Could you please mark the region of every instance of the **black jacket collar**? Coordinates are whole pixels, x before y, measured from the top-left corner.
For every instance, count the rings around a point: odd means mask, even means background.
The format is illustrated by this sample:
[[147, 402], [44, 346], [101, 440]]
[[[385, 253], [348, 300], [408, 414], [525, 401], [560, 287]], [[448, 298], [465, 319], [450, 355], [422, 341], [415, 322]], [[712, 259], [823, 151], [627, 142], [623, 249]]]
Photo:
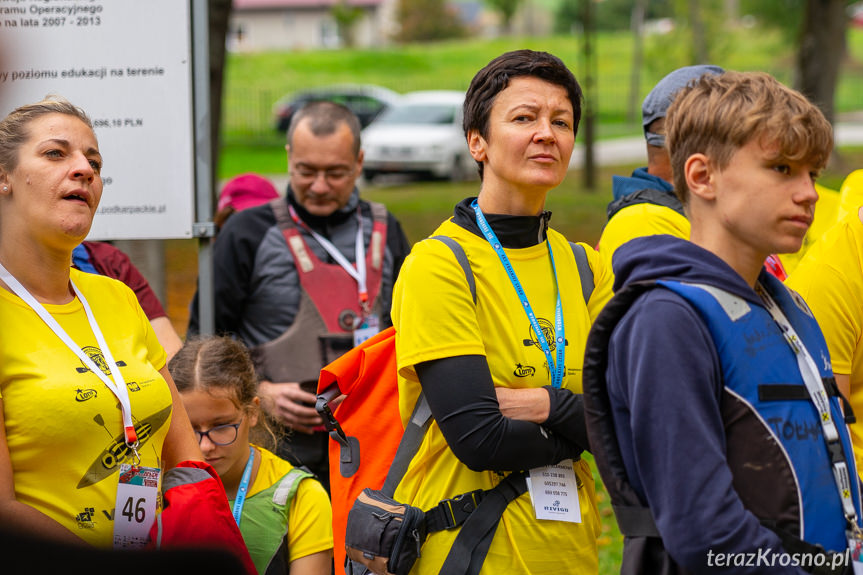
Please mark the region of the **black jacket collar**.
[[[485, 217], [504, 248], [524, 248], [533, 246], [545, 241], [549, 222], [551, 217], [551, 211], [545, 211], [538, 216], [517, 216], [502, 214], [494, 214], [484, 213]], [[457, 204], [454, 211], [453, 222], [480, 237], [485, 237], [476, 222], [476, 216], [471, 204], [475, 198], [466, 198]]]

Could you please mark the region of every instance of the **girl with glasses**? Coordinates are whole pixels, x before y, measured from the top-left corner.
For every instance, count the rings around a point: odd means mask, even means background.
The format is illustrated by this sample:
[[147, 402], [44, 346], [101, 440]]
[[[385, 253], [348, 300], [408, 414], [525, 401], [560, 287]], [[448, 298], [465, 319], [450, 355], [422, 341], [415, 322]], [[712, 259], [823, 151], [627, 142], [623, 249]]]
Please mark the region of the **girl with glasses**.
[[222, 480], [230, 505], [259, 573], [264, 574], [289, 573], [293, 575], [330, 575], [333, 545], [330, 502], [324, 489], [308, 472], [294, 467], [258, 444], [275, 444], [275, 439], [260, 409], [260, 400], [256, 394], [256, 374], [247, 349], [242, 343], [226, 337], [211, 337], [188, 342], [169, 363], [169, 369], [175, 380], [206, 461], [214, 467]]

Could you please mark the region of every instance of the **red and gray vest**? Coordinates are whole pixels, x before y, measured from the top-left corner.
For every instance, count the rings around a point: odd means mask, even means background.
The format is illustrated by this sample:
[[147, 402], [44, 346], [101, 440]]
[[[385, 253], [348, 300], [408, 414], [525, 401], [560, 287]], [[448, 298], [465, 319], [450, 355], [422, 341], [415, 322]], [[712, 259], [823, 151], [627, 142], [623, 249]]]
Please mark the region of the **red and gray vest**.
[[[322, 262], [308, 245], [297, 225], [290, 216], [286, 201], [279, 199], [270, 203], [291, 254], [299, 277], [300, 297], [298, 312], [292, 325], [278, 338], [255, 347], [253, 351], [260, 377], [275, 382], [317, 382], [320, 369], [353, 346], [353, 329], [358, 327], [364, 313], [359, 300], [356, 280], [337, 264]], [[373, 220], [371, 238], [365, 251], [369, 311], [380, 316], [382, 308], [381, 293], [387, 234], [387, 210], [381, 203], [369, 202]]]

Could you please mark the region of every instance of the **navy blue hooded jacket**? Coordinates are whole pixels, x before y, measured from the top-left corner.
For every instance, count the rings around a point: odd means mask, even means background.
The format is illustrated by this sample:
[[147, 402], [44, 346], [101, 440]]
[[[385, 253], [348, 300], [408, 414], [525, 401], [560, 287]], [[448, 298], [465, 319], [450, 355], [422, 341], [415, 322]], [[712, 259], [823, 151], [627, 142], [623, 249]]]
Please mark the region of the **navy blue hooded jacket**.
[[[754, 553], [781, 550], [780, 539], [744, 507], [732, 484], [732, 475], [726, 460], [725, 432], [719, 408], [723, 385], [720, 362], [710, 334], [693, 307], [668, 289], [653, 289], [638, 299], [614, 331], [609, 345], [607, 378], [617, 437], [632, 487], [651, 510], [667, 551], [681, 566], [694, 573], [764, 573], [765, 567], [708, 567], [710, 553]], [[663, 278], [712, 285], [761, 306], [761, 299], [742, 277], [717, 256], [685, 240], [665, 235], [636, 238], [619, 248], [614, 255], [615, 293], [630, 282]], [[769, 573], [804, 573], [798, 567], [769, 567]]]

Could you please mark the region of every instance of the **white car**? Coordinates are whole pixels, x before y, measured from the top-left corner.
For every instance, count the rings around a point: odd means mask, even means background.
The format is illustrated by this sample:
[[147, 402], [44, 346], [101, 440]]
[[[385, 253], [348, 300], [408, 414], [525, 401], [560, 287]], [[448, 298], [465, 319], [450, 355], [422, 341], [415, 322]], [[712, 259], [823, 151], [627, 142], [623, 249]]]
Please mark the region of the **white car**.
[[462, 126], [462, 109], [465, 93], [456, 91], [423, 91], [405, 94], [399, 102], [380, 115], [362, 133], [362, 146], [364, 150], [364, 176], [370, 181], [379, 174], [392, 173], [419, 173], [457, 181], [476, 175], [477, 171], [476, 164], [469, 152]]

